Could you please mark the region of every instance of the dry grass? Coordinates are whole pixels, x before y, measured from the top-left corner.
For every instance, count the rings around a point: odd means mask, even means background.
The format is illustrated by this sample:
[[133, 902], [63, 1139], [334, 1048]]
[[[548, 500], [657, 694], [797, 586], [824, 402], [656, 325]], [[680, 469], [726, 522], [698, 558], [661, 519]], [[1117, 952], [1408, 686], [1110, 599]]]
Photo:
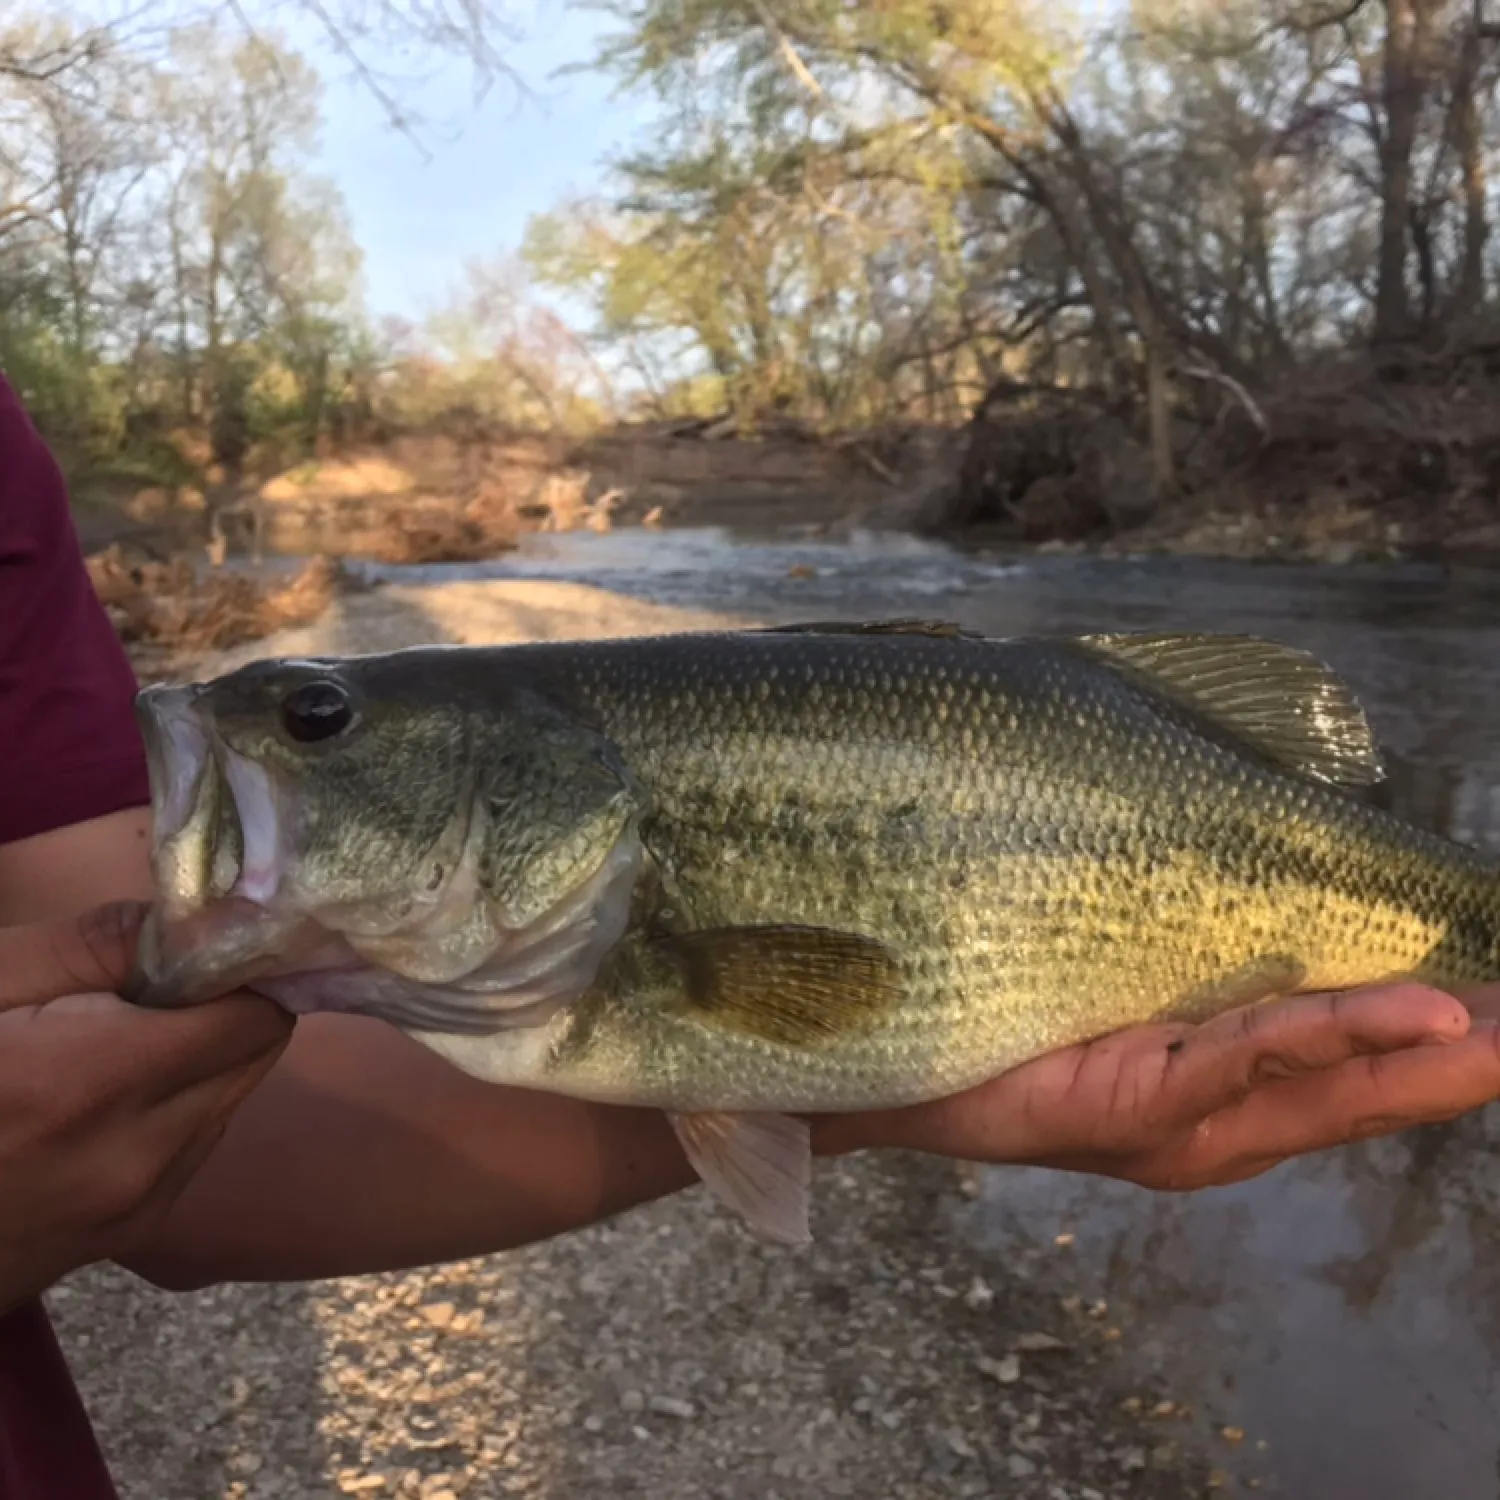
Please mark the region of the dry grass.
[[374, 531], [373, 554], [381, 561], [400, 564], [477, 561], [490, 558], [515, 547], [520, 528], [517, 514], [505, 499], [485, 491], [465, 505], [452, 500], [429, 499], [386, 514]]
[[336, 562], [326, 557], [315, 558], [288, 579], [272, 579], [220, 571], [198, 572], [188, 559], [180, 557], [167, 562], [132, 556], [117, 544], [87, 559], [95, 590], [126, 645], [148, 645], [188, 652], [219, 650], [261, 638], [285, 627], [312, 623], [329, 607], [339, 590], [341, 574]]

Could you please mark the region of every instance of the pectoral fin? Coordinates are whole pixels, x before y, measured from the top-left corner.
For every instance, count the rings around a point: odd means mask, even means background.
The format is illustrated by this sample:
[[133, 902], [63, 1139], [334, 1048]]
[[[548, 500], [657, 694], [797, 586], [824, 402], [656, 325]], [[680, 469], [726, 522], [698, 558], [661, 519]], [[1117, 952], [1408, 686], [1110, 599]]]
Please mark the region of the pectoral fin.
[[803, 1120], [776, 1113], [673, 1113], [669, 1117], [691, 1164], [715, 1196], [740, 1215], [753, 1235], [764, 1242], [798, 1247], [810, 1243], [809, 1216], [811, 1157], [809, 1128]]
[[688, 1003], [697, 1021], [788, 1046], [817, 1047], [866, 1030], [901, 1003], [906, 987], [900, 963], [892, 949], [864, 935], [814, 927], [770, 925], [710, 930], [675, 935], [662, 941], [683, 968]]

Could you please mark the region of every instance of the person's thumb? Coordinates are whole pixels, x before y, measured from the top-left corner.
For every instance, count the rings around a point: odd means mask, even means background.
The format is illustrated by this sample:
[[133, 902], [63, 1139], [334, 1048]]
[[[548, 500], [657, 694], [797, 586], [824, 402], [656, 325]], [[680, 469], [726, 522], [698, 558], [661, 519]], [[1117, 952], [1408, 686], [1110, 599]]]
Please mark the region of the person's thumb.
[[130, 970], [140, 929], [150, 908], [144, 902], [118, 902], [68, 918], [0, 929], [0, 1010], [45, 1003], [66, 995], [119, 990]]

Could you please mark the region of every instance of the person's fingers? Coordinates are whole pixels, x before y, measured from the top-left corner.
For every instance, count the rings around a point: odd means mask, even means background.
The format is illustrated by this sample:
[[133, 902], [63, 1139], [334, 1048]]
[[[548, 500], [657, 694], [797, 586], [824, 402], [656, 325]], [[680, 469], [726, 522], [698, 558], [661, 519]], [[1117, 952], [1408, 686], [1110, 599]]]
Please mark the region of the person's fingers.
[[1403, 984], [1364, 991], [1300, 997], [1237, 1010], [1200, 1025], [1181, 1023], [1135, 1027], [1038, 1057], [971, 1091], [913, 1109], [879, 1111], [824, 1125], [819, 1148], [831, 1152], [889, 1146], [961, 1154], [978, 1159], [1097, 1165], [1180, 1143], [1186, 1130], [1276, 1081], [1337, 1067], [1353, 1059], [1435, 1042], [1452, 1044], [1466, 1034], [1470, 1015], [1453, 997], [1419, 985]]
[[154, 1192], [175, 1196], [218, 1142], [234, 1113], [263, 1081], [279, 1059], [279, 1048], [234, 1070], [200, 1083], [157, 1106], [152, 1112], [148, 1129], [149, 1142], [157, 1148], [164, 1162]]
[[119, 1226], [164, 1207], [184, 1187], [221, 1138], [231, 1116], [269, 1072], [277, 1060], [274, 1052], [181, 1090], [168, 1099], [110, 1126], [116, 1133], [112, 1150], [98, 1161], [88, 1187], [89, 1202], [102, 1223]]
[[1459, 1116], [1500, 1098], [1500, 1023], [1476, 1021], [1466, 1037], [1445, 1047], [1418, 1046], [1377, 1056], [1358, 1058], [1320, 1073], [1268, 1083], [1228, 1108], [1206, 1118], [1162, 1164], [1163, 1186], [1193, 1186], [1205, 1180], [1222, 1181], [1246, 1175], [1287, 1157]]
[[295, 1019], [269, 1000], [241, 994], [179, 1011], [143, 1011], [109, 995], [69, 995], [46, 1005], [0, 1017], [0, 1031], [6, 1024], [56, 1028], [75, 1022], [83, 1029], [74, 1042], [78, 1060], [70, 1069], [74, 1085], [97, 1088], [101, 1094], [126, 1094], [144, 1108], [161, 1102], [193, 1086], [277, 1056], [291, 1035]]
[[1421, 985], [1403, 984], [1354, 992], [1310, 995], [1231, 1012], [1189, 1030], [1165, 1047], [1160, 1085], [1163, 1105], [1174, 1119], [1186, 1122], [1206, 1116], [1250, 1094], [1266, 1083], [1335, 1068], [1356, 1058], [1395, 1052], [1425, 1043], [1453, 1044], [1466, 1034], [1471, 1020], [1467, 1011], [1455, 998]]
[[65, 995], [115, 990], [124, 983], [134, 958], [139, 931], [148, 909], [144, 903], [121, 902], [91, 910], [81, 916], [24, 926], [0, 928], [0, 1010], [48, 1002]]

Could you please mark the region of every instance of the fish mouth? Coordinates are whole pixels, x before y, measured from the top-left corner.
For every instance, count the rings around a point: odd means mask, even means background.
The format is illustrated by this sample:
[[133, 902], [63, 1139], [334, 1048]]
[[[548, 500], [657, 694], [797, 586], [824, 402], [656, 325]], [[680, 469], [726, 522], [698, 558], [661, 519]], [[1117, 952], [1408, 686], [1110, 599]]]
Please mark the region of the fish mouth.
[[269, 906], [277, 895], [285, 866], [284, 831], [286, 821], [274, 778], [263, 767], [226, 747], [222, 749], [222, 773], [239, 827], [239, 857], [231, 892], [257, 905]]
[[197, 704], [199, 688], [158, 685], [144, 690], [136, 699], [136, 714], [146, 752], [152, 811], [151, 867], [163, 916], [175, 920], [201, 908], [210, 897], [214, 872], [215, 845], [224, 799], [210, 731]]
[[276, 909], [274, 902], [285, 868], [281, 802], [273, 777], [256, 763], [228, 747], [214, 729], [197, 687], [156, 685], [137, 694], [136, 713], [146, 752], [153, 822], [150, 861], [157, 898], [141, 936], [133, 973], [123, 993], [137, 1004], [166, 1008], [206, 998], [248, 981], [272, 963], [276, 954], [305, 940], [303, 919]]
[[197, 911], [210, 901], [232, 895], [266, 907], [274, 900], [285, 870], [285, 811], [274, 777], [258, 763], [228, 747], [212, 731], [199, 704], [201, 688], [160, 686], [145, 690], [137, 698], [137, 713], [146, 748], [153, 814], [152, 866], [159, 893], [171, 918]]
[[179, 835], [190, 819], [211, 759], [210, 741], [206, 727], [194, 709], [198, 688], [155, 685], [136, 695], [135, 711], [146, 749], [156, 842], [162, 842]]

